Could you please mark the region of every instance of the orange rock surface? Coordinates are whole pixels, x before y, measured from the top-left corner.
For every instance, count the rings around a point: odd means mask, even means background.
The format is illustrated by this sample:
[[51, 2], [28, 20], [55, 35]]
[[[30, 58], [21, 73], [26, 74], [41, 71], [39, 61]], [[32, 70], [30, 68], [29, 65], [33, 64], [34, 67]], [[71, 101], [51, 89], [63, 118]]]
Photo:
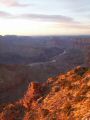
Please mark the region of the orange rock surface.
[[59, 75], [55, 77], [51, 78], [48, 79], [47, 82], [43, 83], [39, 83], [31, 82], [23, 98], [13, 103], [9, 104], [4, 104], [0, 105], [0, 120], [90, 120], [90, 69], [88, 68], [80, 67], [80, 66], [70, 71], [65, 74]]

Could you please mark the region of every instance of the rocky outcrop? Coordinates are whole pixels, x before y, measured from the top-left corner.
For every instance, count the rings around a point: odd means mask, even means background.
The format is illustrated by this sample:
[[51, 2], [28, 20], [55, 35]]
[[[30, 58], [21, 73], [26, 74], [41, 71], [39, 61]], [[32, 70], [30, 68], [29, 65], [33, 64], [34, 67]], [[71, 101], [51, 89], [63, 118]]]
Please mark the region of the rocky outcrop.
[[73, 70], [70, 71], [65, 74], [61, 74], [55, 77], [51, 78], [48, 79], [47, 82], [43, 83], [38, 83], [32, 82], [30, 83], [26, 92], [23, 98], [13, 103], [9, 104], [1, 104], [0, 107], [0, 120], [87, 120], [85, 119], [89, 120], [90, 118], [90, 69], [88, 68], [78, 66], [78, 67]]
[[25, 94], [23, 99], [20, 100], [20, 101], [23, 105], [24, 107], [29, 109], [33, 101], [37, 101], [37, 99], [38, 99], [43, 95], [43, 91], [42, 84], [33, 82], [32, 81], [28, 87], [26, 94]]

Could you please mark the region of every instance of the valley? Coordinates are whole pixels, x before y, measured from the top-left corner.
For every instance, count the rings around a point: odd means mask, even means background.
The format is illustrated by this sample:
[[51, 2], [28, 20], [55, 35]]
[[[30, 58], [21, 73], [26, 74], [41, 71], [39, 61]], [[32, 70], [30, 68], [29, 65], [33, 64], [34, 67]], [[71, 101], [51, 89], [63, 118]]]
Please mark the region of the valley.
[[[72, 41], [71, 37], [33, 37], [31, 40], [31, 37], [25, 37], [7, 36], [8, 37], [4, 36], [6, 37], [1, 37], [0, 42], [2, 45], [0, 48], [0, 94], [1, 92], [0, 98], [0, 102], [3, 103], [8, 102], [12, 102], [22, 97], [27, 88], [29, 83], [32, 81], [38, 82], [42, 82], [46, 81], [49, 77], [52, 77], [59, 74], [60, 73], [64, 73], [71, 69], [72, 69], [79, 65], [83, 66], [86, 65], [85, 53], [84, 53], [82, 49], [77, 46], [73, 47], [74, 40], [77, 40], [74, 36]], [[21, 40], [23, 42], [20, 42], [20, 38]], [[12, 95], [14, 94], [15, 96]]]

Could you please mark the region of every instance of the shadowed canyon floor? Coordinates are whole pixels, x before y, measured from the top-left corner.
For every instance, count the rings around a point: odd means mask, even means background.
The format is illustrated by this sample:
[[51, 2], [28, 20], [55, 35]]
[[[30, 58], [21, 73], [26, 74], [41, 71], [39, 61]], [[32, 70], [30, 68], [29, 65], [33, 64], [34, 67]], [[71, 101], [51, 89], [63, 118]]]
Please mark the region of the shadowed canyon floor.
[[18, 101], [7, 104], [1, 104], [0, 107], [0, 120], [89, 120], [90, 118], [90, 69], [88, 68], [78, 66], [78, 67], [70, 71], [65, 74], [60, 74], [54, 77], [50, 77], [46, 82], [42, 83], [31, 82], [28, 87], [23, 97], [20, 99]]

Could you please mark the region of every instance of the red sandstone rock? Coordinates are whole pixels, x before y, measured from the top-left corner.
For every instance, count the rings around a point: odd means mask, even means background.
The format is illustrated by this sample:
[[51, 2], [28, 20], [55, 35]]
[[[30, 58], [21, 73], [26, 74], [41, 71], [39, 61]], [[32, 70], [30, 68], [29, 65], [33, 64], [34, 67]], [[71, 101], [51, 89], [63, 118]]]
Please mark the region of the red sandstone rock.
[[90, 78], [90, 70], [86, 68], [83, 68], [79, 67], [74, 70], [64, 75], [54, 77], [49, 79], [48, 82], [44, 83], [37, 83], [31, 82], [31, 84], [29, 85], [27, 90], [23, 98], [18, 101], [14, 102], [16, 103], [5, 105], [0, 105], [0, 120], [49, 120], [47, 119], [54, 120], [84, 120], [89, 119], [90, 115], [90, 82], [89, 84]]

